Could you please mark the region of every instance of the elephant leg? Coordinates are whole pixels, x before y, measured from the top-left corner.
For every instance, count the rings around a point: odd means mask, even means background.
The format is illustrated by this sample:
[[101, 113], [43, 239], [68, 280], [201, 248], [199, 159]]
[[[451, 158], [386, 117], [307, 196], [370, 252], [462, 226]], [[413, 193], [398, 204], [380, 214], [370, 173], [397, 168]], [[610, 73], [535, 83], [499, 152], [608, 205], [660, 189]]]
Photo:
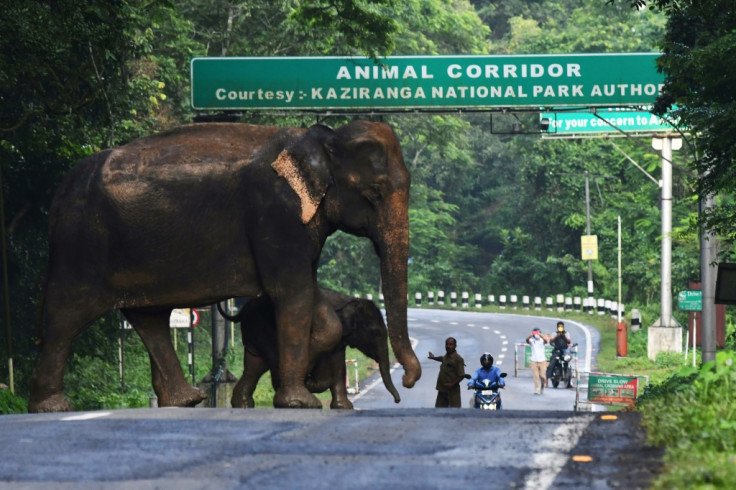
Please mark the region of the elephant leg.
[[331, 409], [354, 409], [353, 405], [347, 395], [346, 378], [345, 349], [343, 348], [337, 350], [325, 358], [325, 363], [329, 368], [331, 385], [330, 388], [332, 399], [330, 406]]
[[66, 322], [50, 319], [44, 332], [43, 341], [38, 362], [35, 368], [30, 384], [30, 393], [28, 409], [30, 413], [35, 413], [65, 411], [74, 411], [74, 406], [63, 396], [63, 379], [66, 362], [71, 350], [71, 346], [74, 336], [66, 333], [60, 328], [61, 324]]
[[314, 393], [321, 393], [328, 389], [330, 390], [332, 397], [330, 408], [335, 409], [352, 409], [353, 405], [347, 397], [345, 355], [345, 348], [342, 347], [320, 358], [308, 376], [306, 385], [309, 390]]
[[293, 408], [321, 408], [322, 404], [305, 386], [308, 367], [314, 365], [320, 356], [330, 351], [339, 343], [342, 333], [342, 326], [332, 307], [324, 299], [319, 291], [314, 292], [311, 316], [295, 305], [294, 310], [302, 313], [287, 312], [284, 318], [299, 318], [296, 324], [280, 317], [282, 313], [277, 311], [279, 358], [279, 374], [280, 386], [274, 399], [274, 406]]
[[278, 336], [278, 373], [279, 385], [274, 397], [274, 406], [278, 408], [322, 408], [322, 404], [305, 386], [305, 381], [310, 362], [310, 334], [312, 329], [313, 313], [313, 297], [310, 290], [308, 296], [299, 300], [287, 300], [288, 304], [281, 306], [278, 301], [274, 301]]
[[308, 389], [313, 393], [321, 393], [329, 389], [332, 385], [333, 372], [331, 370], [331, 365], [323, 358], [319, 359], [307, 376], [305, 384]]
[[152, 384], [158, 398], [158, 406], [167, 406], [190, 407], [194, 406], [206, 398], [206, 394], [197, 388], [189, 385], [184, 375], [178, 358], [173, 348], [171, 341], [169, 321], [171, 310], [167, 309], [154, 311], [142, 309], [126, 309], [122, 312], [142, 339], [149, 355], [152, 377]]
[[39, 358], [30, 382], [29, 412], [34, 413], [64, 411], [74, 411], [74, 406], [63, 396], [63, 379], [67, 359], [70, 353], [73, 340], [106, 311], [103, 307], [91, 300], [84, 303], [78, 303], [72, 304], [55, 291], [48, 290], [43, 308], [45, 313], [45, 324]]
[[270, 369], [263, 357], [248, 352], [248, 350], [244, 348], [244, 372], [234, 388], [231, 402], [232, 408], [255, 408], [253, 394], [261, 377]]

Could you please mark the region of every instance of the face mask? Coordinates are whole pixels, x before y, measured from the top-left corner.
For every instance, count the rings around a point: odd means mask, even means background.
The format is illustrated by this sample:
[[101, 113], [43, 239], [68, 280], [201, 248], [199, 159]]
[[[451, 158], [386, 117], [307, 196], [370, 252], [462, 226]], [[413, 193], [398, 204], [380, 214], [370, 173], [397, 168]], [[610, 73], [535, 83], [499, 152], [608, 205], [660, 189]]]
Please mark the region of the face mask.
[[537, 339], [541, 338], [540, 337], [540, 335], [538, 334], [534, 334], [534, 338]]

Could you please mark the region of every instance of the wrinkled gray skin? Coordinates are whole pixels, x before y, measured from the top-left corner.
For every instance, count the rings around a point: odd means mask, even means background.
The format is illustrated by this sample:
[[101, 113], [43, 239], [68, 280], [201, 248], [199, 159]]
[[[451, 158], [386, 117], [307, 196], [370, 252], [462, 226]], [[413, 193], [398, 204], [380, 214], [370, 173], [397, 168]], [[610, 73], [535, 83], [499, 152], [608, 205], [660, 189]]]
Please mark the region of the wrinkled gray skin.
[[[342, 338], [335, 348], [317, 358], [306, 379], [306, 387], [313, 393], [320, 393], [330, 388], [332, 399], [330, 407], [334, 409], [352, 409], [353, 405], [347, 396], [345, 354], [346, 345], [358, 349], [379, 364], [379, 371], [385, 386], [397, 404], [401, 399], [391, 379], [387, 330], [381, 312], [372, 301], [352, 297], [324, 288], [320, 288], [323, 296], [336, 313], [342, 325]], [[231, 321], [240, 321], [244, 348], [244, 372], [233, 391], [232, 406], [236, 408], [254, 408], [253, 393], [261, 376], [270, 370], [272, 383], [275, 390], [279, 388], [277, 343], [273, 305], [266, 296], [247, 302], [235, 316], [225, 316]]]
[[308, 129], [271, 127], [232, 123], [193, 124], [166, 131], [85, 157], [71, 170], [57, 190], [50, 210], [49, 267], [39, 308], [40, 356], [30, 383], [29, 412], [74, 410], [63, 394], [63, 371], [75, 337], [106, 313], [119, 308], [143, 340], [151, 361], [152, 383], [161, 406], [194, 406], [205, 394], [188, 384], [172, 345], [168, 326], [171, 309], [209, 305], [235, 296], [256, 297], [265, 293], [274, 303], [278, 341], [280, 386], [273, 401], [276, 407], [321, 408], [321, 402], [304, 386], [311, 358], [334, 349], [341, 337], [341, 323], [316, 286], [316, 272], [325, 238], [337, 230], [370, 238], [379, 257], [389, 333], [394, 354], [405, 370], [403, 385], [411, 388], [421, 375], [421, 368], [408, 340], [407, 319], [408, 204], [410, 181], [397, 138], [388, 124], [354, 121], [335, 130], [317, 124]]

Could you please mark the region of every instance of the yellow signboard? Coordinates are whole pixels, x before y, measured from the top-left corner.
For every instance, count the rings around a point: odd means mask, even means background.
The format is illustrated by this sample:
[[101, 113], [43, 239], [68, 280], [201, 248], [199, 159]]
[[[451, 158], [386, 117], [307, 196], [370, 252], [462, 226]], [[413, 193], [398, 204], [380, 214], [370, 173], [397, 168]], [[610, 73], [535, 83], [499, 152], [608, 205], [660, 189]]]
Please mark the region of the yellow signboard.
[[588, 235], [586, 236], [581, 236], [581, 240], [582, 260], [598, 260], [598, 250], [597, 235]]

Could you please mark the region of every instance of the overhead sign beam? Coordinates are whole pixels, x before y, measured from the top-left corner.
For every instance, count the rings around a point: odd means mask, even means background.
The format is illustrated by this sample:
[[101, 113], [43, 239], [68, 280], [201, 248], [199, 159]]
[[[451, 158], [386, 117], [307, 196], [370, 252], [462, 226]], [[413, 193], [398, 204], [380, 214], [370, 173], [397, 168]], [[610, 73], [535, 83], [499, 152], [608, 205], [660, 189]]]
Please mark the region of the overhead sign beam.
[[380, 65], [365, 57], [196, 57], [190, 60], [191, 105], [196, 110], [371, 110], [375, 111], [418, 110], [488, 110], [510, 108], [535, 108], [575, 106], [606, 107], [652, 104], [662, 89], [663, 75], [657, 72], [655, 61], [659, 53], [630, 53], [626, 54], [599, 54], [484, 56], [398, 56], [382, 60]]

